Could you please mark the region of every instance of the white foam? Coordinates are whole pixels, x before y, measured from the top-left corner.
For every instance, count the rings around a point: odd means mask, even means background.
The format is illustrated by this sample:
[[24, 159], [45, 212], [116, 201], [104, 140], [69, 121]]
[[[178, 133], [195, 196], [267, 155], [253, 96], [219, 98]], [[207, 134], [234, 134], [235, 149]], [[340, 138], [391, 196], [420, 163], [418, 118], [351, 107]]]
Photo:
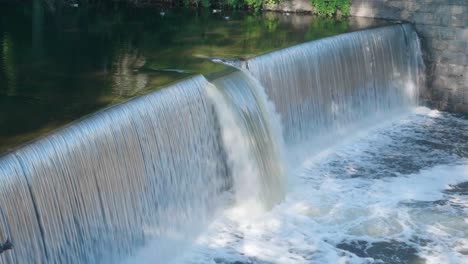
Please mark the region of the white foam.
[[[269, 212], [251, 217], [237, 214], [238, 208], [227, 210], [224, 215], [217, 219], [204, 235], [199, 238], [191, 251], [180, 261], [184, 263], [231, 263], [238, 261], [257, 263], [373, 263], [372, 255], [359, 257], [353, 253], [337, 248], [337, 244], [347, 241], [388, 242], [397, 241], [416, 250], [418, 255], [425, 258], [428, 263], [468, 263], [468, 200], [465, 196], [445, 191], [460, 183], [468, 181], [468, 158], [451, 153], [463, 153], [463, 141], [459, 143], [446, 123], [437, 123], [437, 118], [443, 121], [452, 116], [419, 107], [414, 114], [373, 130], [366, 135], [324, 151], [318, 156], [313, 157], [292, 175], [293, 185], [284, 202], [274, 208]], [[446, 129], [444, 133], [431, 135], [429, 129]]]

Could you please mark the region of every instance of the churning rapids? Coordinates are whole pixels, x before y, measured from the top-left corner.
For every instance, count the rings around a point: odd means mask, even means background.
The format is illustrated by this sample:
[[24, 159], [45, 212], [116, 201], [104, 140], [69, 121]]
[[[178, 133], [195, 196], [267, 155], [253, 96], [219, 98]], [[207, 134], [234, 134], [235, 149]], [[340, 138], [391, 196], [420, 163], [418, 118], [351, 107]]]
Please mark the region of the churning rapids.
[[295, 171], [288, 175], [290, 183], [286, 200], [267, 213], [245, 215], [237, 207], [224, 212], [196, 242], [192, 249], [180, 259], [180, 263], [388, 263], [468, 263], [468, 147], [467, 143], [468, 117], [463, 118], [425, 108], [415, 108], [405, 115], [399, 116], [381, 126], [361, 131], [356, 136], [326, 149], [306, 161]]
[[298, 45], [237, 63], [236, 68], [207, 77], [197, 76], [99, 112], [0, 157], [0, 240], [13, 240], [13, 249], [0, 254], [0, 263], [208, 263], [216, 264], [269, 263], [468, 263], [468, 117], [435, 111], [419, 106], [418, 99], [424, 88], [424, 71], [418, 37], [410, 25], [398, 24], [350, 33]]

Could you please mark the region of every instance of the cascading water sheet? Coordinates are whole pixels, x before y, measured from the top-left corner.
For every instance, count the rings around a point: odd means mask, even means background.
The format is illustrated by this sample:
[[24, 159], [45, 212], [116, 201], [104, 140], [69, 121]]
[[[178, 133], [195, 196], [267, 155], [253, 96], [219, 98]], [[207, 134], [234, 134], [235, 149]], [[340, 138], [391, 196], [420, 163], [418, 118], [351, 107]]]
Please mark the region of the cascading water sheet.
[[416, 34], [409, 24], [403, 24], [354, 32], [298, 45], [247, 60], [243, 65], [260, 81], [282, 118], [285, 140], [288, 145], [301, 144], [319, 138], [323, 141], [327, 138], [344, 135], [360, 127], [365, 120], [390, 116], [395, 112], [403, 112], [417, 104], [423, 76], [420, 47]]
[[[254, 215], [271, 210], [273, 206], [284, 200], [286, 189], [286, 181], [287, 169], [284, 160], [284, 150], [279, 119], [275, 113], [274, 106], [269, 102], [262, 86], [246, 72], [234, 70], [224, 73], [205, 85], [205, 89], [207, 97], [214, 107], [220, 135], [219, 142], [223, 149], [227, 170], [224, 175], [226, 179], [226, 196], [213, 196], [212, 199], [223, 199], [228, 207], [234, 206], [238, 209], [237, 216], [248, 218]], [[161, 263], [161, 257], [154, 253], [154, 249], [158, 247], [157, 243], [148, 243], [136, 257], [131, 257], [126, 263], [139, 263], [143, 264]], [[182, 258], [184, 254], [177, 254], [165, 260], [177, 263]], [[175, 230], [180, 234], [180, 230]]]
[[151, 241], [157, 262], [161, 263], [172, 257], [204, 227], [216, 210], [220, 193], [229, 186], [223, 151], [219, 143], [219, 129], [212, 105], [205, 94], [206, 79], [198, 76], [159, 91], [102, 111], [2, 157], [0, 161], [1, 194], [0, 207], [5, 220], [0, 228], [2, 240], [8, 235], [14, 242], [14, 249], [0, 255], [1, 263], [114, 263], [135, 253], [138, 248]]
[[211, 84], [202, 76], [192, 78], [162, 90], [104, 110], [17, 150], [0, 159], [0, 176], [8, 185], [2, 185], [0, 206], [5, 217], [0, 230], [2, 239], [11, 238], [15, 243], [15, 249], [0, 255], [2, 263], [113, 263], [124, 261], [128, 263], [165, 263], [177, 256], [176, 252], [186, 246], [210, 221], [224, 201], [226, 191], [234, 192], [238, 203], [249, 202], [259, 211], [268, 210], [284, 199], [286, 169], [283, 163], [283, 145], [280, 125], [261, 85], [247, 73], [236, 71], [217, 79]]
[[253, 207], [259, 206], [259, 210], [271, 208], [284, 199], [286, 188], [286, 178], [287, 169], [284, 162], [284, 150], [281, 127], [273, 105], [269, 103], [263, 87], [246, 72], [236, 71], [216, 79], [207, 88], [208, 94], [214, 103], [219, 119], [224, 147], [226, 152], [234, 183], [234, 190], [238, 203], [251, 202]]
[[16, 252], [13, 254], [7, 251], [0, 255], [0, 263], [33, 263], [38, 259], [45, 259], [44, 244], [42, 238], [42, 231], [38, 222], [37, 216], [34, 203], [31, 197], [30, 189], [24, 175], [22, 167], [16, 156], [10, 155], [5, 157], [1, 157], [0, 166], [0, 177], [1, 181], [0, 188], [0, 218], [1, 222], [0, 231], [0, 241], [2, 243], [8, 240], [13, 241]]

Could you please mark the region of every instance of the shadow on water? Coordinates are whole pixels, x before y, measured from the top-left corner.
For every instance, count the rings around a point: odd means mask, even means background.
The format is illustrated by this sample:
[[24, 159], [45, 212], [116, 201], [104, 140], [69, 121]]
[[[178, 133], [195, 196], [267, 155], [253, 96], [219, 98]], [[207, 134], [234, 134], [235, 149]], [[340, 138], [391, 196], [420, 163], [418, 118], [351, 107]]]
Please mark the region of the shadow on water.
[[207, 73], [222, 70], [223, 66], [210, 62], [206, 57], [240, 58], [253, 56], [306, 41], [382, 24], [382, 21], [366, 19], [345, 21], [325, 20], [315, 20], [312, 16], [296, 15], [286, 16], [272, 13], [256, 14], [237, 12], [226, 12], [213, 14], [210, 10], [171, 9], [162, 11], [154, 8], [133, 8], [119, 4], [95, 7], [65, 7], [51, 16], [39, 0], [28, 4], [2, 5], [0, 9], [0, 153], [102, 108], [148, 92], [164, 85], [198, 73]]
[[338, 248], [352, 253], [360, 257], [365, 258], [371, 258], [377, 261], [381, 261], [382, 263], [393, 264], [422, 264], [426, 263], [425, 260], [417, 255], [418, 250], [406, 243], [393, 240], [389, 241], [383, 241], [370, 243], [370, 242], [358, 240], [349, 242], [344, 241], [336, 246]]
[[459, 184], [451, 186], [450, 186], [451, 188], [445, 191], [446, 193], [451, 194], [456, 194], [466, 196], [468, 196], [468, 182], [464, 182]]

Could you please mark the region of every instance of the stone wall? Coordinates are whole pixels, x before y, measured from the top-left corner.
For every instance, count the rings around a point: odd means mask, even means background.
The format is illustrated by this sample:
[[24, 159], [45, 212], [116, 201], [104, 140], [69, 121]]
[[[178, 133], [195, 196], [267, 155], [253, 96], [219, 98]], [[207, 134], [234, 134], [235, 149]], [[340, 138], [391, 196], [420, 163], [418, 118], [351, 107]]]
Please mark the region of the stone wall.
[[401, 20], [413, 22], [418, 33], [421, 38], [428, 75], [428, 92], [427, 97], [431, 106], [444, 110], [468, 112], [468, 0], [352, 0], [351, 14], [355, 16], [369, 17]]

